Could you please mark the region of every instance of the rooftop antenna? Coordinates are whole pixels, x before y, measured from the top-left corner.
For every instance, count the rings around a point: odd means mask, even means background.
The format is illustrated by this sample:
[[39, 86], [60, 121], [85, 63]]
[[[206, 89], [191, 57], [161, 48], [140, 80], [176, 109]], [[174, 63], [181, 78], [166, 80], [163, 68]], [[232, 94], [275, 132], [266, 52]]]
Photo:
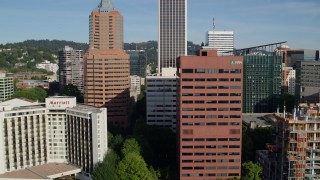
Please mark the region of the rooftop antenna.
[[215, 20], [213, 16], [213, 32], [215, 29]]

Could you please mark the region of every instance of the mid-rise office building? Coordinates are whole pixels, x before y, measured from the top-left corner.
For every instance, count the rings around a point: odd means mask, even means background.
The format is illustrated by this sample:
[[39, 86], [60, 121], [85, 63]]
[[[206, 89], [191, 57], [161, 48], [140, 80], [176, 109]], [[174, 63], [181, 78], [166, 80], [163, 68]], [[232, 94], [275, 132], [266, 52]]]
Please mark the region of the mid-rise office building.
[[84, 71], [83, 51], [81, 50], [76, 50], [71, 47], [67, 46], [66, 46], [60, 51], [59, 52], [59, 82], [62, 87], [66, 85], [71, 84], [75, 85], [82, 93], [83, 91]]
[[179, 56], [183, 56], [187, 55], [187, 0], [158, 0], [158, 28], [159, 26], [158, 33], [158, 72], [162, 74], [162, 68], [176, 68], [176, 58]]
[[297, 101], [303, 103], [319, 103], [320, 99], [320, 61], [297, 61], [296, 64], [296, 87], [295, 91], [296, 93]]
[[217, 49], [218, 55], [218, 56], [225, 55], [231, 55], [233, 54], [234, 46], [234, 32], [232, 31], [219, 31], [213, 30], [215, 31], [208, 31], [207, 34], [206, 45], [208, 45], [203, 48], [206, 49], [211, 49], [209, 48]]
[[8, 99], [13, 95], [14, 91], [14, 86], [13, 79], [12, 77], [8, 77], [7, 78], [6, 73], [0, 73], [0, 102], [3, 101], [7, 100]]
[[4, 165], [0, 167], [0, 174], [5, 173], [13, 172], [13, 174], [8, 174], [8, 177], [17, 177], [17, 174], [22, 173], [19, 177], [23, 177], [24, 173], [16, 170], [22, 170], [36, 166], [42, 165], [59, 164], [72, 164], [80, 167], [83, 172], [88, 173], [92, 173], [94, 165], [102, 160], [107, 151], [107, 119], [106, 108], [98, 108], [82, 105], [76, 105], [76, 97], [51, 97], [46, 99], [46, 103], [44, 104], [18, 99], [14, 99], [0, 103], [0, 128], [2, 129], [0, 139], [0, 164]]
[[281, 53], [275, 52], [278, 46], [285, 42], [270, 44], [236, 50], [234, 52], [235, 56], [242, 55], [244, 59], [243, 76], [243, 113], [269, 113], [276, 112], [278, 105], [279, 107], [281, 92], [282, 94], [282, 57]]
[[146, 116], [148, 125], [155, 125], [172, 129], [174, 131], [176, 131], [176, 103], [177, 76], [175, 75], [176, 69], [174, 68], [163, 68], [162, 77], [158, 74], [154, 74], [153, 76], [146, 76], [146, 112], [147, 112]]
[[126, 52], [129, 54], [130, 58], [130, 76], [135, 76], [145, 77], [146, 75], [147, 56], [145, 51], [143, 50], [127, 50]]
[[123, 17], [120, 12], [116, 9], [111, 0], [101, 0], [101, 1], [97, 8], [93, 10], [90, 16], [90, 24], [89, 28], [90, 32], [89, 39], [90, 46], [85, 55], [85, 83], [84, 98], [85, 104], [97, 107], [107, 107], [108, 122], [112, 123], [113, 125], [125, 128], [129, 126], [128, 113], [130, 98], [130, 81], [129, 55], [123, 50]]
[[179, 176], [181, 180], [190, 179], [224, 179], [236, 177], [240, 179], [241, 171], [241, 148], [242, 126], [242, 86], [243, 64], [243, 58], [239, 56], [217, 56], [217, 50], [200, 50], [199, 56], [185, 56], [179, 57], [177, 62], [179, 80], [177, 93], [178, 101], [178, 123], [177, 127], [179, 155]]

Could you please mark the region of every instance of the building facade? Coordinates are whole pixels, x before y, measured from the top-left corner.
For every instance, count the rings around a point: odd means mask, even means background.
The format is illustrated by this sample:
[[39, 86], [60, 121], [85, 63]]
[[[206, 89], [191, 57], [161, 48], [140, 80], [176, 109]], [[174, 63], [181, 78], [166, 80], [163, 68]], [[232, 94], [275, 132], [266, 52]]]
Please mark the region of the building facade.
[[135, 76], [146, 77], [146, 73], [147, 57], [146, 52], [143, 50], [127, 50], [126, 52], [129, 54], [130, 58], [130, 76]]
[[85, 104], [97, 107], [107, 107], [108, 122], [112, 123], [113, 125], [125, 128], [129, 126], [128, 113], [130, 98], [130, 77], [129, 56], [123, 49], [123, 18], [120, 12], [116, 9], [111, 0], [101, 0], [101, 1], [97, 8], [93, 10], [90, 16], [90, 34], [89, 38], [90, 46], [89, 50], [85, 53], [85, 69], [84, 67], [85, 79], [84, 98]]
[[84, 70], [83, 51], [81, 50], [76, 50], [68, 46], [66, 46], [60, 51], [59, 52], [59, 82], [61, 87], [66, 86], [64, 85], [72, 84], [76, 86], [82, 92], [83, 92], [83, 88], [84, 84], [83, 85], [84, 77]]
[[169, 75], [167, 76], [164, 74], [161, 76], [157, 74], [153, 76], [147, 76], [146, 81], [146, 107], [147, 115], [146, 113], [147, 121], [147, 125], [155, 125], [172, 129], [174, 131], [176, 131], [176, 110], [177, 112], [176, 106], [177, 102], [176, 101], [177, 77], [174, 75]]
[[93, 171], [94, 167], [98, 162], [102, 162], [106, 154], [108, 149], [107, 136], [107, 122], [105, 117], [107, 117], [107, 110], [104, 108], [98, 108], [82, 105], [78, 105], [71, 108], [66, 108], [66, 129], [68, 129], [67, 133], [68, 161], [69, 163], [77, 165], [81, 167], [83, 171], [89, 173]]
[[320, 67], [320, 61], [297, 61], [296, 64], [296, 87], [295, 91], [296, 93], [297, 101], [301, 103], [319, 103], [320, 99], [320, 71], [319, 73]]
[[251, 55], [249, 54], [244, 56], [244, 60], [243, 97], [243, 113], [263, 113], [276, 112], [276, 110], [279, 105], [282, 87], [282, 57], [274, 54], [264, 55]]
[[224, 179], [236, 177], [240, 179], [241, 173], [241, 148], [242, 126], [242, 86], [243, 64], [243, 58], [239, 56], [217, 56], [216, 50], [200, 50], [199, 56], [183, 56], [178, 58], [178, 74], [179, 80], [177, 93], [178, 101], [178, 116], [177, 126], [179, 157], [179, 174], [181, 180], [190, 179]]
[[7, 77], [5, 73], [0, 73], [0, 102], [3, 101], [4, 101], [8, 99], [13, 95], [14, 91], [14, 87], [13, 78], [11, 77]]
[[0, 103], [0, 129], [1, 127], [0, 148], [0, 174], [19, 170], [35, 166], [53, 163], [70, 163], [79, 166], [85, 173], [92, 173], [95, 164], [102, 161], [107, 151], [107, 112], [106, 108], [99, 108], [83, 105], [76, 105], [76, 97], [63, 97], [58, 96], [46, 98], [46, 103], [42, 104], [19, 99], [14, 99]]
[[283, 77], [287, 78], [285, 80], [286, 91], [284, 91], [292, 95], [295, 95], [295, 91], [296, 77], [296, 70], [291, 67], [283, 67], [283, 73], [287, 74]]
[[176, 68], [176, 58], [179, 56], [183, 56], [187, 55], [187, 0], [158, 0], [158, 28], [159, 26], [158, 33], [158, 72], [162, 74], [162, 68]]
[[225, 55], [231, 55], [233, 54], [234, 46], [234, 32], [232, 31], [217, 31], [213, 30], [215, 31], [208, 31], [207, 34], [206, 44], [208, 45], [203, 48], [210, 48], [217, 49], [218, 55], [218, 56]]
[[137, 101], [139, 94], [140, 96], [141, 90], [141, 79], [143, 79], [139, 76], [135, 75], [131, 76], [130, 77], [130, 97], [134, 97], [135, 101]]

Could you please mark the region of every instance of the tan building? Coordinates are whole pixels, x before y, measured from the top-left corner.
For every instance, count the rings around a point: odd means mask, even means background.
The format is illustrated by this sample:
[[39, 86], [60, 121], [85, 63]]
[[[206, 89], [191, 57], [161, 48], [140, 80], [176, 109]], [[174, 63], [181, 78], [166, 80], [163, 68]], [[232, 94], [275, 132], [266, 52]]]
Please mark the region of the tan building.
[[129, 82], [130, 71], [129, 66], [129, 56], [123, 49], [123, 18], [121, 14], [114, 6], [111, 0], [101, 0], [101, 1], [97, 8], [93, 10], [90, 16], [90, 38], [89, 36], [90, 47], [84, 56], [85, 62], [84, 73], [85, 71], [85, 83], [84, 87], [85, 101], [86, 104], [98, 107], [107, 107], [108, 121], [116, 126], [127, 127], [129, 123], [128, 120], [128, 107], [130, 99]]

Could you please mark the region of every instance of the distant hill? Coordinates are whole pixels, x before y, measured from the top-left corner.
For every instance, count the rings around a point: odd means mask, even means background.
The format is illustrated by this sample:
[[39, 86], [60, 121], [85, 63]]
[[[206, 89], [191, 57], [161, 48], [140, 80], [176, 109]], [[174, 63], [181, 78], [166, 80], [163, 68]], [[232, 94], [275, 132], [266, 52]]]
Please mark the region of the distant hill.
[[[71, 41], [59, 40], [26, 40], [26, 41], [15, 43], [0, 44], [0, 67], [6, 70], [11, 71], [12, 69], [24, 71], [37, 71], [34, 66], [44, 60], [48, 60], [52, 62], [56, 61], [56, 56], [58, 55], [58, 51], [62, 49], [67, 45], [75, 49], [86, 51], [90, 46], [86, 43], [80, 43]], [[157, 41], [146, 41], [148, 42], [130, 43], [124, 43], [124, 50], [134, 50], [136, 49], [141, 50], [145, 50], [147, 55], [148, 64], [153, 64], [154, 67], [157, 63]], [[188, 42], [188, 55], [195, 55], [195, 52], [200, 49], [200, 45], [195, 44], [189, 41]]]

